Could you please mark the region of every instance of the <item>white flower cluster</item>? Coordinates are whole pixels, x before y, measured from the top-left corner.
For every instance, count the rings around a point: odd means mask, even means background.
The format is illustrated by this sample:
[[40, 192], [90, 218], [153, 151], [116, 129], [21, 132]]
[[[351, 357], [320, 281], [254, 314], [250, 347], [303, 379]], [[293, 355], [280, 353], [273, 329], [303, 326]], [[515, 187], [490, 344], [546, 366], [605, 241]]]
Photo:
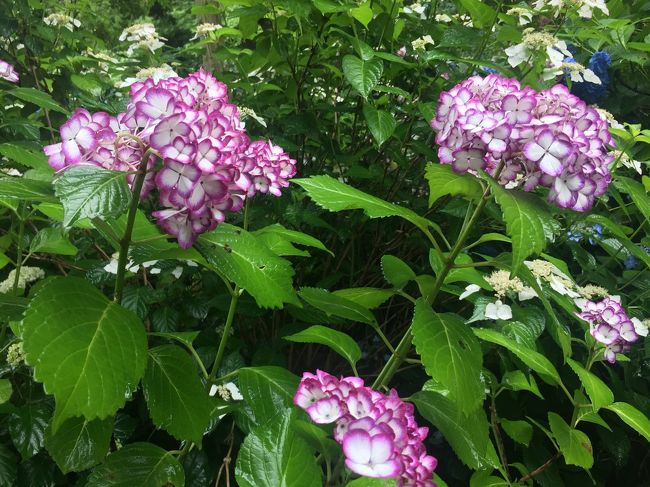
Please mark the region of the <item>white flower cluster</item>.
[[123, 30], [119, 38], [120, 41], [129, 41], [131, 44], [127, 51], [127, 55], [130, 56], [138, 49], [151, 51], [151, 53], [165, 45], [162, 41], [167, 39], [159, 36], [154, 25], [151, 23], [143, 23], [141, 24], [135, 24]]
[[7, 364], [13, 367], [15, 367], [25, 360], [25, 355], [22, 342], [17, 342], [12, 344], [8, 347], [6, 359]]
[[[256, 113], [253, 109], [245, 107], [239, 107], [240, 116], [242, 120], [249, 118], [251, 118], [258, 122], [261, 126], [267, 127], [265, 120], [258, 115]], [[242, 123], [242, 126], [245, 126], [245, 123]]]
[[[28, 284], [29, 284], [45, 277], [45, 272], [40, 268], [36, 267], [22, 266], [20, 270], [18, 281], [18, 289], [24, 290]], [[0, 283], [0, 293], [6, 293], [13, 290], [16, 273], [16, 269], [12, 269], [5, 280]]]
[[75, 27], [80, 27], [81, 25], [80, 21], [66, 14], [60, 13], [53, 13], [43, 19], [44, 23], [51, 26], [56, 27], [63, 27], [67, 29], [72, 32]]
[[470, 16], [465, 14], [459, 15], [461, 14], [457, 14], [449, 15], [444, 13], [442, 14], [436, 14], [434, 18], [435, 21], [441, 23], [451, 23], [454, 21], [458, 21], [463, 25], [467, 27], [473, 27], [473, 23]]
[[561, 65], [565, 57], [571, 57], [572, 55], [568, 50], [565, 42], [548, 33], [536, 31], [532, 28], [528, 28], [523, 31], [522, 42], [506, 49], [505, 52], [508, 57], [508, 61], [511, 66], [515, 67], [527, 61], [537, 53], [545, 52], [552, 67]]
[[203, 23], [196, 26], [195, 35], [189, 40], [194, 40], [208, 37], [210, 33], [222, 28], [221, 24]]
[[536, 0], [534, 5], [535, 9], [540, 10], [547, 8], [550, 8], [554, 10], [554, 15], [557, 17], [562, 10], [566, 8], [571, 9], [575, 9], [580, 17], [585, 18], [592, 18], [594, 9], [599, 9], [604, 15], [609, 15], [609, 11], [606, 4], [605, 0]]
[[435, 43], [431, 35], [426, 35], [424, 36], [419, 38], [412, 41], [411, 44], [414, 50], [415, 49], [422, 49], [422, 50], [426, 49], [427, 44], [428, 45], [434, 45]]
[[209, 396], [214, 397], [217, 393], [224, 401], [237, 400], [243, 400], [241, 393], [237, 386], [233, 382], [229, 382], [223, 385], [217, 385], [213, 384], [210, 389]]
[[532, 22], [533, 12], [525, 8], [519, 7], [514, 7], [509, 9], [506, 13], [506, 15], [513, 16], [517, 16], [520, 26], [526, 25]]
[[403, 6], [403, 12], [407, 14], [414, 14], [419, 15], [420, 19], [426, 19], [427, 16], [426, 11], [426, 5], [423, 5], [417, 2], [407, 6]]
[[156, 83], [162, 79], [165, 79], [178, 76], [178, 74], [174, 71], [172, 67], [165, 63], [160, 66], [147, 68], [142, 69], [136, 73], [135, 77], [129, 77], [121, 81], [116, 82], [115, 86], [119, 88], [128, 87], [137, 82], [142, 82], [150, 78], [154, 80]]

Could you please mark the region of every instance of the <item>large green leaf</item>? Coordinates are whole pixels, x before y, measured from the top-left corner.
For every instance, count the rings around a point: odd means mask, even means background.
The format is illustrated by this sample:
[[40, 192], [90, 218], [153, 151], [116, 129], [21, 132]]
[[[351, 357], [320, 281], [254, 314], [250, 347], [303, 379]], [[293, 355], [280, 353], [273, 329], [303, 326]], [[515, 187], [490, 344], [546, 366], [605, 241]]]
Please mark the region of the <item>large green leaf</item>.
[[0, 379], [0, 405], [10, 400], [13, 390], [11, 382], [9, 379]]
[[28, 102], [45, 109], [50, 110], [57, 111], [66, 115], [68, 115], [68, 111], [63, 108], [48, 94], [34, 88], [20, 87], [7, 92], [15, 97]]
[[333, 255], [321, 241], [316, 238], [302, 232], [288, 229], [277, 223], [262, 228], [254, 232], [253, 232], [256, 236], [265, 235], [273, 235], [278, 236], [292, 243], [317, 248]]
[[482, 351], [479, 343], [468, 325], [457, 315], [448, 313], [437, 314], [424, 299], [420, 298], [416, 302], [412, 328], [413, 341], [428, 375], [449, 391], [449, 398], [455, 402], [457, 408], [465, 414], [473, 414], [483, 401], [485, 396], [485, 386], [481, 378], [482, 364]]
[[355, 341], [348, 335], [342, 332], [320, 325], [314, 325], [295, 334], [283, 337], [286, 340], [302, 343], [315, 343], [325, 345], [329, 347], [347, 360], [354, 370], [357, 361], [361, 358], [361, 350]]
[[561, 382], [560, 377], [556, 369], [550, 361], [543, 355], [522, 345], [500, 333], [494, 330], [488, 329], [475, 329], [473, 331], [475, 335], [482, 340], [490, 342], [504, 347], [513, 353], [523, 362], [529, 367], [543, 377], [557, 384]]
[[489, 424], [483, 410], [479, 409], [469, 416], [464, 416], [458, 409], [455, 403], [441, 395], [430, 391], [422, 391], [413, 395], [411, 399], [421, 415], [435, 426], [442, 434], [462, 462], [473, 469], [479, 469], [498, 466], [499, 462], [489, 436]]
[[34, 403], [28, 403], [18, 408], [9, 416], [8, 423], [8, 427], [11, 438], [14, 445], [21, 455], [24, 460], [31, 458], [43, 447], [44, 443], [45, 432], [52, 414], [52, 410], [51, 405], [46, 402], [43, 401]]
[[393, 216], [398, 216], [412, 223], [420, 228], [426, 228], [433, 224], [428, 220], [418, 215], [413, 211], [385, 201], [356, 189], [329, 176], [321, 175], [291, 180], [305, 189], [311, 198], [320, 206], [331, 211], [338, 211], [354, 209], [363, 209], [370, 218], [379, 218]]
[[370, 104], [364, 104], [363, 109], [363, 113], [371, 133], [378, 146], [381, 146], [393, 133], [397, 125], [394, 116], [389, 112], [381, 110], [378, 110]]
[[528, 446], [533, 436], [533, 428], [531, 424], [526, 421], [520, 420], [508, 420], [504, 418], [501, 418], [500, 422], [503, 429], [509, 437], [518, 443]]
[[538, 197], [532, 194], [519, 191], [505, 189], [491, 178], [487, 178], [491, 189], [502, 210], [504, 219], [506, 223], [507, 233], [512, 239], [512, 273], [516, 274], [523, 262], [528, 256], [540, 254], [546, 246], [546, 241], [552, 239], [554, 228], [557, 224], [552, 218], [545, 204], [540, 201]]
[[336, 316], [353, 321], [371, 324], [376, 321], [374, 315], [366, 308], [354, 302], [322, 289], [316, 288], [302, 288], [299, 293], [300, 297], [313, 306], [327, 314], [327, 316]]
[[453, 196], [464, 196], [470, 199], [477, 199], [481, 197], [483, 189], [478, 179], [472, 175], [466, 174], [459, 174], [453, 171], [451, 165], [430, 163], [426, 165], [425, 176], [429, 184], [429, 206], [431, 207], [440, 197], [448, 195]]
[[42, 201], [55, 202], [56, 200], [50, 183], [44, 181], [28, 179], [24, 177], [2, 177], [0, 180], [0, 199], [35, 201]]
[[260, 425], [277, 416], [277, 412], [291, 405], [299, 382], [299, 378], [287, 370], [280, 367], [269, 366], [243, 368], [239, 370], [239, 386], [243, 397], [254, 413], [256, 423]]
[[198, 249], [208, 262], [222, 274], [245, 290], [254, 297], [259, 306], [265, 308], [280, 308], [285, 303], [300, 304], [293, 289], [292, 277], [294, 272], [290, 262], [276, 255], [272, 252], [252, 234], [244, 230], [229, 224], [222, 224], [214, 231], [200, 236]]
[[323, 485], [321, 468], [317, 465], [314, 455], [304, 440], [297, 434], [292, 422], [297, 411], [293, 409], [278, 410], [273, 418], [266, 424], [258, 427], [246, 437], [240, 448], [235, 469], [235, 477], [240, 487], [319, 487]]
[[629, 194], [632, 200], [646, 220], [650, 220], [650, 197], [642, 184], [630, 178], [620, 176], [616, 176], [615, 183], [616, 188], [625, 193]]
[[579, 466], [589, 470], [593, 465], [593, 449], [590, 440], [586, 434], [578, 430], [572, 428], [558, 415], [550, 411], [548, 415], [551, 432], [556, 440], [567, 464]]
[[61, 201], [64, 207], [64, 227], [70, 227], [76, 220], [84, 218], [93, 218], [97, 217], [103, 220], [117, 218], [128, 209], [131, 199], [131, 192], [127, 184], [125, 173], [107, 170], [96, 166], [88, 165], [77, 165], [65, 169], [54, 181], [55, 194]]
[[113, 418], [111, 417], [102, 420], [96, 419], [89, 421], [81, 417], [73, 417], [63, 422], [55, 434], [49, 428], [46, 432], [45, 446], [49, 453], [63, 473], [83, 471], [101, 462], [108, 452], [113, 429]]
[[94, 469], [86, 483], [86, 487], [184, 487], [185, 483], [184, 470], [173, 454], [155, 445], [143, 442], [130, 444], [108, 455], [105, 462]]
[[648, 442], [650, 442], [650, 421], [646, 415], [630, 404], [623, 402], [616, 402], [605, 407], [607, 409], [617, 414], [620, 418], [622, 420], [635, 431], [645, 437]]
[[387, 254], [382, 256], [381, 261], [381, 267], [384, 277], [391, 285], [397, 289], [401, 289], [409, 282], [416, 279], [416, 274], [407, 264], [398, 257]]
[[18, 460], [10, 446], [0, 442], [0, 485], [8, 487], [16, 485]]
[[44, 253], [75, 256], [78, 250], [69, 240], [61, 228], [53, 227], [48, 227], [38, 231], [30, 243], [30, 252], [35, 253]]
[[0, 146], [0, 154], [11, 160], [15, 161], [24, 166], [36, 169], [44, 169], [49, 168], [47, 162], [47, 158], [42, 151], [38, 152], [33, 151], [14, 143], [2, 143]]
[[347, 55], [343, 57], [342, 66], [344, 75], [348, 82], [361, 94], [364, 99], [367, 98], [370, 93], [377, 84], [383, 72], [383, 63], [380, 59], [376, 58], [365, 60], [353, 55]]
[[610, 388], [597, 376], [583, 367], [578, 363], [567, 357], [567, 363], [578, 376], [586, 391], [591, 401], [594, 412], [598, 411], [602, 407], [608, 406], [614, 402], [614, 395]]
[[197, 373], [197, 365], [189, 354], [177, 346], [173, 345], [162, 345], [149, 350], [149, 356], [142, 384], [143, 390], [153, 423], [158, 427], [166, 430], [179, 440], [189, 440], [199, 445], [210, 420], [210, 415], [212, 407], [209, 397]]
[[471, 17], [474, 24], [478, 27], [487, 26], [496, 19], [497, 12], [483, 1], [481, 0], [459, 0], [462, 7], [466, 9]]
[[65, 418], [83, 415], [86, 419], [105, 418], [111, 415], [124, 404], [129, 394], [136, 388], [145, 368], [147, 343], [143, 324], [135, 315], [111, 301], [85, 280], [71, 277], [55, 277], [43, 284], [28, 306], [23, 322], [23, 337], [27, 363], [34, 368], [34, 378], [44, 384], [45, 390], [55, 396], [56, 406], [53, 427], [54, 432]]

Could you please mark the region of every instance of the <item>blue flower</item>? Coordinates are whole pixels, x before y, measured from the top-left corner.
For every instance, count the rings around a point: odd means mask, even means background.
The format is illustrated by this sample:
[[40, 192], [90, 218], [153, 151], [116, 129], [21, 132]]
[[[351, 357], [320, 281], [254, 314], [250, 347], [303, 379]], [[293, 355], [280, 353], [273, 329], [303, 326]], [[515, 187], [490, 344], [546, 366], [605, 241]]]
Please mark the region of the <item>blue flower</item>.
[[484, 72], [488, 74], [498, 74], [498, 71], [495, 69], [489, 67], [481, 66], [480, 69]]
[[597, 223], [598, 224], [594, 224], [592, 228], [598, 235], [602, 235], [603, 231], [603, 229], [602, 225]]
[[631, 255], [629, 255], [624, 261], [624, 265], [626, 269], [631, 269], [635, 268], [638, 262], [638, 261], [635, 256]]
[[581, 233], [568, 230], [567, 233], [568, 239], [575, 242], [580, 242], [582, 239], [583, 238]]
[[606, 51], [597, 51], [591, 56], [587, 67], [596, 74], [601, 81], [600, 85], [588, 82], [574, 82], [571, 87], [571, 93], [579, 97], [587, 103], [592, 104], [599, 103], [604, 100], [610, 80], [609, 77], [608, 69], [611, 64], [611, 57]]

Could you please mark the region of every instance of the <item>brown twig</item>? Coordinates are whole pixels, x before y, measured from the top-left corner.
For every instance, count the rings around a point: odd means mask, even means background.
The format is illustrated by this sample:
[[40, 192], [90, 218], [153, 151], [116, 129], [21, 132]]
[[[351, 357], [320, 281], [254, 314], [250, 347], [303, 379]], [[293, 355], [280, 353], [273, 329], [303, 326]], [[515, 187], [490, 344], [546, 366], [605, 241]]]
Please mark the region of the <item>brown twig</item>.
[[233, 421], [229, 435], [230, 443], [228, 451], [226, 455], [223, 459], [222, 464], [218, 472], [215, 484], [215, 487], [218, 487], [222, 473], [225, 468], [225, 473], [226, 487], [230, 487], [230, 477], [229, 466], [232, 459], [231, 456], [234, 443], [234, 429], [235, 423]]
[[560, 456], [560, 452], [558, 452], [543, 464], [520, 479], [517, 483], [522, 483], [529, 480], [538, 475], [550, 467]]

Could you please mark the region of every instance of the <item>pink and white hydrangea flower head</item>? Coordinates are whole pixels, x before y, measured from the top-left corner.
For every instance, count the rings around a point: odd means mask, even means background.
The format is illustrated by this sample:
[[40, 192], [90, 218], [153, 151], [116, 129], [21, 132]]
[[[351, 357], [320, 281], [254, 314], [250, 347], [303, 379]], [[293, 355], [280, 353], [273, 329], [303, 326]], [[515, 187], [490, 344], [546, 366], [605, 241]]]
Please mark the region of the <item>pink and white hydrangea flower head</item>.
[[519, 187], [528, 192], [541, 185], [549, 188], [548, 199], [557, 206], [581, 212], [589, 210], [597, 197], [604, 194], [611, 180], [609, 165], [613, 158], [606, 145], [615, 145], [608, 129], [608, 121], [598, 111], [588, 106], [561, 84], [540, 92], [521, 86], [517, 80], [493, 74], [486, 77], [474, 76], [440, 94], [436, 116], [430, 123], [436, 133], [440, 163], [450, 164], [456, 172], [477, 174], [481, 169], [493, 175], [499, 166], [503, 164], [498, 180], [508, 188]]
[[377, 478], [396, 478], [398, 486], [435, 487], [432, 476], [438, 461], [427, 453], [423, 443], [428, 435], [428, 428], [418, 426], [415, 420], [413, 405], [403, 402], [394, 390], [385, 395], [365, 386], [363, 380], [357, 377], [344, 377], [339, 379], [318, 369], [315, 375], [305, 371], [294, 398], [294, 404], [306, 411], [314, 422], [321, 424], [335, 423], [333, 437], [342, 447], [346, 465], [352, 471], [360, 475]]
[[637, 332], [638, 326], [635, 326], [635, 321], [628, 316], [619, 299], [607, 295], [602, 301], [597, 302], [586, 300], [582, 307], [582, 312], [578, 313], [578, 316], [588, 322], [590, 326], [590, 333], [596, 341], [604, 345], [604, 358], [611, 363], [616, 363], [616, 353], [624, 353], [630, 350], [630, 344], [638, 340], [639, 336]]
[[[49, 163], [56, 170], [79, 164], [91, 164], [110, 170], [130, 172], [127, 180], [130, 185], [145, 153], [152, 154], [147, 161], [148, 171], [141, 197], [146, 197], [153, 188], [157, 189], [160, 207], [153, 215], [162, 229], [176, 237], [181, 247], [189, 249], [200, 234], [212, 230], [226, 218], [226, 213], [241, 211], [245, 199], [258, 193], [270, 193], [278, 197], [295, 173], [296, 162], [279, 147], [268, 141], [251, 142], [241, 122], [238, 108], [229, 102], [226, 86], [202, 69], [186, 77], [151, 78], [131, 84], [130, 101], [125, 111], [114, 117], [102, 112], [92, 114], [84, 109], [77, 109], [60, 130], [62, 142], [44, 147]], [[154, 153], [163, 160], [160, 169], [156, 169]]]

